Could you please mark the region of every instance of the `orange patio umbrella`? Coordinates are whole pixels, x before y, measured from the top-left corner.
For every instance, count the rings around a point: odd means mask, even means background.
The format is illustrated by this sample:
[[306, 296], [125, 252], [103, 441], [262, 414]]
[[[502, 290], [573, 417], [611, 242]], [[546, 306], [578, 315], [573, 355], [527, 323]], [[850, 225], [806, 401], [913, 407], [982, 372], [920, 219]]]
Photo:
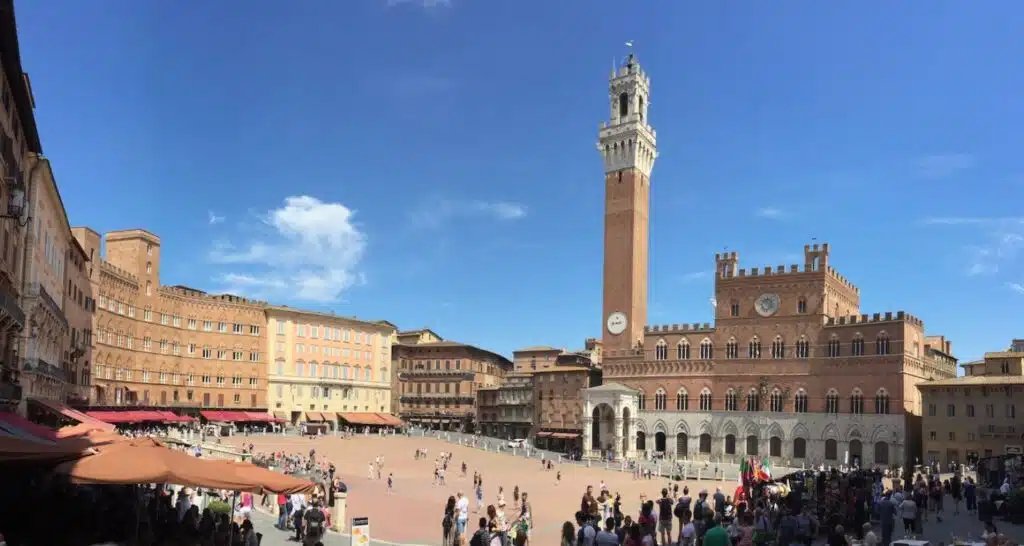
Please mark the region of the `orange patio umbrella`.
[[263, 486], [253, 481], [247, 481], [233, 474], [224, 472], [224, 468], [181, 452], [169, 449], [153, 439], [146, 438], [112, 443], [98, 448], [96, 454], [59, 465], [54, 471], [68, 475], [74, 483], [119, 485], [161, 483], [241, 491], [259, 491]]
[[225, 472], [233, 473], [245, 481], [258, 483], [264, 491], [283, 494], [293, 494], [297, 493], [312, 494], [317, 489], [317, 485], [313, 482], [266, 469], [249, 463], [225, 460], [211, 460], [207, 462], [226, 468]]
[[0, 437], [0, 463], [24, 461], [45, 462], [61, 462], [79, 458], [89, 455], [90, 451], [85, 446], [77, 445], [48, 444], [12, 437]]

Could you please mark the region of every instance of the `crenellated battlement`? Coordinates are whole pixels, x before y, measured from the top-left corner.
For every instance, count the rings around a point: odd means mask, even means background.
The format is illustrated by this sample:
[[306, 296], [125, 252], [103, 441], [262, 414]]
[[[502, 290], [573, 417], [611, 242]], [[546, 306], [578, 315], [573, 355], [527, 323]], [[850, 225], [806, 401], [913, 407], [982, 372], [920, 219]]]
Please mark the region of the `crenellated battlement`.
[[827, 267], [827, 273], [830, 277], [839, 282], [846, 287], [859, 295], [860, 289], [850, 281], [840, 274], [839, 274], [837, 270], [831, 267]]
[[650, 325], [644, 327], [644, 333], [710, 333], [716, 329], [709, 323], [694, 323], [692, 324], [680, 324]]
[[923, 321], [917, 317], [903, 311], [898, 311], [894, 313], [891, 312], [855, 315], [838, 317], [829, 317], [825, 324], [826, 327], [831, 326], [835, 327], [859, 324], [871, 324], [895, 322], [905, 322], [916, 326], [922, 329], [924, 328]]
[[100, 258], [100, 264], [101, 270], [105, 270], [110, 273], [123, 278], [124, 279], [138, 284], [139, 280], [135, 275]]

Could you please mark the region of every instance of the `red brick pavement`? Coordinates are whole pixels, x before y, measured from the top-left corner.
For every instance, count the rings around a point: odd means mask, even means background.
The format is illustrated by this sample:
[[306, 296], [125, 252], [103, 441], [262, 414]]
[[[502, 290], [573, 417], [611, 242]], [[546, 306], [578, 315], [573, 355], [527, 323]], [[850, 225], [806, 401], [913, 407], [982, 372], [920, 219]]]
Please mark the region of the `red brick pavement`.
[[[636, 514], [640, 494], [657, 495], [665, 481], [634, 481], [629, 473], [564, 464], [549, 472], [541, 470], [539, 461], [459, 446], [431, 438], [394, 436], [381, 438], [373, 436], [344, 439], [328, 436], [313, 440], [291, 436], [238, 436], [224, 441], [236, 445], [254, 443], [257, 452], [281, 451], [306, 454], [312, 448], [335, 464], [337, 472], [349, 487], [348, 517], [369, 516], [373, 537], [400, 543], [435, 544], [440, 543], [440, 524], [446, 499], [458, 491], [471, 496], [471, 506], [476, 506], [471, 489], [473, 471], [479, 471], [483, 478], [485, 504], [495, 504], [499, 485], [505, 489], [506, 515], [513, 518], [512, 491], [515, 486], [528, 493], [534, 510], [535, 530], [532, 543], [538, 545], [557, 544], [562, 522], [572, 519], [587, 484], [597, 486], [603, 479], [611, 491], [622, 493], [625, 514]], [[433, 462], [442, 450], [454, 453], [447, 475], [446, 487], [432, 486]], [[367, 479], [368, 466], [379, 454], [384, 458], [384, 475], [381, 481]], [[728, 495], [735, 486], [733, 482], [691, 482], [686, 483], [691, 489], [721, 485]], [[387, 473], [394, 473], [395, 493], [390, 496], [386, 490]], [[427, 460], [413, 460], [416, 448], [428, 448]], [[461, 478], [459, 469], [464, 460], [467, 464], [469, 477]], [[555, 485], [556, 470], [562, 470], [562, 483]], [[479, 516], [471, 514], [471, 524]]]

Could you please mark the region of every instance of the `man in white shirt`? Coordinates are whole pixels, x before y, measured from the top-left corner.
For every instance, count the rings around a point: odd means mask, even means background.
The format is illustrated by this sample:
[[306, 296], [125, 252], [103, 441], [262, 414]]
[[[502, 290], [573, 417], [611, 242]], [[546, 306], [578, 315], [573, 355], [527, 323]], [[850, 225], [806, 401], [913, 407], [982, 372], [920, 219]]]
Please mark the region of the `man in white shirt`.
[[465, 534], [469, 511], [469, 501], [467, 497], [466, 498], [461, 491], [457, 493], [456, 512], [456, 530], [459, 535], [463, 535]]

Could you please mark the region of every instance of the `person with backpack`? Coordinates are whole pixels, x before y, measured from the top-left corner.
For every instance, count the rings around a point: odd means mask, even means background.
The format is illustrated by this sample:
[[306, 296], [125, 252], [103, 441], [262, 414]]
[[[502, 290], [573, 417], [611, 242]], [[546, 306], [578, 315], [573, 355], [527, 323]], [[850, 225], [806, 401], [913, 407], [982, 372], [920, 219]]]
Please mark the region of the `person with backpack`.
[[486, 517], [480, 517], [478, 522], [479, 526], [478, 530], [474, 533], [469, 542], [469, 546], [490, 546], [490, 533], [488, 530], [488, 521]]
[[577, 512], [575, 517], [578, 526], [577, 537], [577, 546], [594, 546], [597, 534], [597, 530], [591, 517], [586, 513], [581, 510]]

